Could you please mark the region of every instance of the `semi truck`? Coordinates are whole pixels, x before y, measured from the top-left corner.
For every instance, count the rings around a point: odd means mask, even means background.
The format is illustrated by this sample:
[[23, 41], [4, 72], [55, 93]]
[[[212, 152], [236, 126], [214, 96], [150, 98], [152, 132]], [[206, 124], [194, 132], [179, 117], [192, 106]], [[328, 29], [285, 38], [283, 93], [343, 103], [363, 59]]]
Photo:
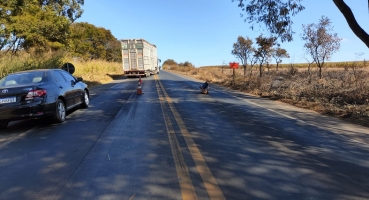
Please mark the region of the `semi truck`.
[[124, 75], [128, 77], [139, 77], [137, 76], [147, 77], [154, 74], [158, 74], [160, 70], [158, 64], [157, 49], [155, 45], [151, 44], [143, 39], [121, 39], [122, 51], [122, 60]]

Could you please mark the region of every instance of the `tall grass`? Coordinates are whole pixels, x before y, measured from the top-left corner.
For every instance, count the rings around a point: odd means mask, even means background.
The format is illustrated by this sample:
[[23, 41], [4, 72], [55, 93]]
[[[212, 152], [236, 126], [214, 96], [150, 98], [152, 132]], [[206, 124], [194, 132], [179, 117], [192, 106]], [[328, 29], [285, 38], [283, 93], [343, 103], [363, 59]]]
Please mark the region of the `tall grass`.
[[3, 77], [10, 73], [12, 73], [25, 70], [37, 69], [52, 68], [57, 68], [61, 66], [67, 60], [65, 55], [66, 54], [62, 52], [43, 54], [45, 55], [33, 55], [23, 52], [21, 54], [17, 55], [12, 55], [8, 54], [0, 56], [0, 77]]
[[87, 61], [76, 58], [72, 58], [68, 53], [64, 52], [58, 52], [48, 53], [41, 55], [31, 54], [24, 52], [20, 54], [11, 56], [10, 54], [5, 55], [1, 55], [0, 60], [0, 78], [6, 76], [7, 74], [25, 70], [40, 69], [44, 69], [61, 68], [63, 64], [68, 62], [73, 64], [75, 67], [75, 72], [73, 75], [77, 77], [82, 77], [90, 86], [94, 86], [100, 84], [106, 83], [112, 81], [115, 77], [124, 75], [123, 74], [121, 63], [110, 62], [99, 60], [91, 60]]
[[75, 76], [82, 77], [85, 81], [89, 83], [89, 86], [93, 86], [110, 82], [116, 78], [119, 77], [123, 76], [124, 74], [121, 63], [114, 62], [110, 62], [99, 60], [88, 60], [90, 61], [79, 60], [75, 59], [74, 62], [71, 62], [75, 67], [76, 70], [74, 74]]

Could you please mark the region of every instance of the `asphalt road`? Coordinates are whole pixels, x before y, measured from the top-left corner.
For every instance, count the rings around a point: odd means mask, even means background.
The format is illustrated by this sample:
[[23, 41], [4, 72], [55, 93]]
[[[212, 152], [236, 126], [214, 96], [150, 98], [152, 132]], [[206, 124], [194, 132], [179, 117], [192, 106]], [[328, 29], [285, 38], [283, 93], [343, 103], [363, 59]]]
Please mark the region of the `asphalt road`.
[[66, 123], [58, 124], [50, 124], [37, 120], [28, 120], [9, 123], [9, 128], [0, 132], [0, 199], [165, 199], [230, 199], [234, 200], [255, 199], [269, 200], [276, 199], [286, 200], [323, 199], [369, 199], [369, 129], [288, 105], [233, 91], [210, 84], [210, 95], [199, 93], [199, 81], [163, 71], [158, 75], [142, 79], [144, 83], [142, 87], [144, 94], [136, 95], [137, 79], [132, 78], [119, 80], [91, 89], [91, 106], [87, 109], [79, 109], [69, 112]]

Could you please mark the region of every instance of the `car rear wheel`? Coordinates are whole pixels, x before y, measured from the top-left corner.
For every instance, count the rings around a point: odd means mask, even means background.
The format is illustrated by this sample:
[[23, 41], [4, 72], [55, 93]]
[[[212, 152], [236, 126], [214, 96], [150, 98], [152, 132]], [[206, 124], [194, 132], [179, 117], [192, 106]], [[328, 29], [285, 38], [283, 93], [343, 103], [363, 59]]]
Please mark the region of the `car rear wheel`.
[[60, 123], [64, 122], [66, 118], [66, 110], [64, 102], [62, 100], [58, 99], [56, 103], [56, 110], [55, 114], [54, 119], [55, 122]]
[[0, 121], [0, 130], [5, 129], [8, 125], [9, 122], [5, 121]]
[[87, 92], [88, 91], [84, 91], [83, 101], [81, 105], [82, 108], [88, 108], [89, 107], [90, 99], [89, 101], [89, 96]]

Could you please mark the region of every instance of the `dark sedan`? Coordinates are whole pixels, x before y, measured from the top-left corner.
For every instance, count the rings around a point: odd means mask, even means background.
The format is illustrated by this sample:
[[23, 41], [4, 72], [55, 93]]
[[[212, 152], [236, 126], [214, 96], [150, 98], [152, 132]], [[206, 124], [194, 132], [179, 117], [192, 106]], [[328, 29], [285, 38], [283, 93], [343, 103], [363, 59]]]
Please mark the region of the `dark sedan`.
[[0, 80], [0, 129], [5, 129], [10, 121], [20, 120], [33, 118], [52, 117], [54, 121], [60, 123], [65, 121], [66, 117], [66, 111], [78, 106], [86, 109], [89, 105], [89, 91], [87, 85], [82, 82], [82, 78], [76, 78], [64, 70], [58, 69], [44, 69], [40, 70], [32, 70], [19, 72], [10, 74]]

